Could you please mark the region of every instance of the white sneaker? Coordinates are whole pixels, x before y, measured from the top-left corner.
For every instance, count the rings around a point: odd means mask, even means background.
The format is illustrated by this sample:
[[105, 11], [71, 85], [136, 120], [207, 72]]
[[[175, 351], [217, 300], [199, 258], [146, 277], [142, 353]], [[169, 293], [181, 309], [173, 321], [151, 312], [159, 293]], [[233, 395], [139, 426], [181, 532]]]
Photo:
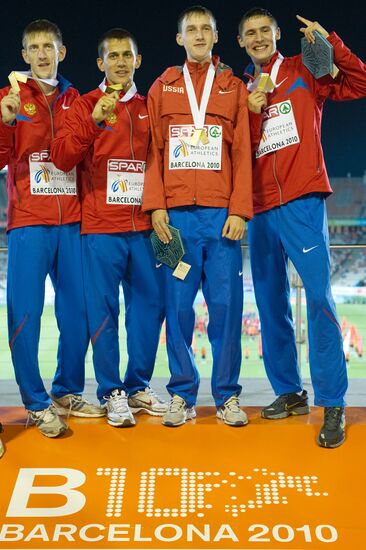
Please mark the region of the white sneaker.
[[226, 401], [222, 407], [218, 408], [217, 413], [217, 417], [224, 421], [224, 423], [233, 426], [237, 427], [242, 426], [248, 424], [248, 419], [246, 414], [240, 407], [238, 398], [235, 394]]
[[195, 418], [196, 414], [194, 406], [190, 408], [188, 408], [186, 403], [183, 398], [177, 395], [174, 395], [171, 400], [169, 404], [167, 412], [164, 414], [163, 418], [162, 423], [167, 426], [174, 427], [182, 425], [188, 420]]
[[41, 433], [47, 437], [53, 438], [63, 434], [67, 429], [68, 427], [64, 420], [59, 416], [56, 409], [54, 405], [50, 405], [47, 409], [36, 411], [28, 410], [27, 426], [30, 421], [37, 426]]
[[98, 405], [95, 405], [89, 402], [84, 398], [80, 395], [72, 394], [68, 394], [62, 397], [58, 398], [51, 394], [50, 396], [56, 408], [59, 415], [75, 416], [80, 417], [100, 417], [105, 416], [106, 412], [105, 408]]
[[133, 395], [128, 398], [128, 404], [133, 414], [134, 413], [143, 412], [155, 416], [162, 416], [167, 412], [168, 408], [168, 404], [157, 395], [150, 387], [146, 387], [143, 391], [139, 391]]
[[113, 426], [118, 427], [126, 427], [131, 426], [136, 424], [135, 420], [130, 409], [128, 405], [128, 399], [126, 393], [122, 390], [116, 389], [111, 392], [110, 396], [103, 396], [106, 401], [104, 407], [106, 408], [107, 414], [108, 423]]

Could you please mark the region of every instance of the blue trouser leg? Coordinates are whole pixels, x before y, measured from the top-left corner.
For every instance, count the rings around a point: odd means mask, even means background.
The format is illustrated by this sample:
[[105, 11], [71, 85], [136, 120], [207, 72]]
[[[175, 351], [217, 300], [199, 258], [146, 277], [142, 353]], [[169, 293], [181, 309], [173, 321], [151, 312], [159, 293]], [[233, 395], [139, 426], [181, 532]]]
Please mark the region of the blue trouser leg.
[[231, 241], [220, 236], [226, 217], [219, 214], [210, 236], [205, 243], [202, 288], [209, 312], [208, 336], [212, 347], [213, 364], [211, 380], [212, 393], [217, 407], [222, 406], [227, 399], [233, 395], [239, 395], [242, 389], [238, 382], [241, 364], [241, 336], [243, 300], [242, 255], [239, 241]]
[[248, 232], [251, 267], [256, 300], [260, 316], [264, 364], [268, 378], [276, 395], [301, 391], [302, 385], [297, 359], [296, 345], [290, 301], [290, 292], [287, 268], [288, 258], [281, 241], [279, 229], [279, 209], [274, 209], [255, 216], [248, 224]]
[[103, 403], [103, 396], [109, 394], [115, 389], [125, 389], [120, 377], [119, 368], [120, 357], [118, 331], [119, 301], [119, 284], [125, 272], [128, 260], [128, 243], [117, 234], [91, 234], [82, 236], [82, 252], [84, 272], [85, 292], [89, 327], [93, 348], [93, 362], [98, 385], [97, 394], [98, 399]]
[[45, 289], [45, 279], [55, 258], [57, 243], [57, 237], [53, 227], [36, 226], [13, 229], [8, 234], [8, 269], [7, 292], [8, 322], [9, 342], [15, 374], [25, 408], [32, 410], [41, 410], [47, 408], [51, 402], [45, 388], [40, 374], [38, 360], [38, 352], [40, 332], [40, 321], [43, 309]]
[[337, 318], [336, 310], [331, 291], [330, 278], [330, 265], [329, 242], [326, 211], [324, 199], [317, 196], [309, 196], [289, 203], [281, 217], [281, 232], [283, 242], [288, 254], [303, 282], [306, 294], [307, 306], [310, 368], [315, 397], [315, 404], [319, 406], [341, 406], [345, 404], [344, 397], [347, 387], [347, 376], [341, 331]]
[[171, 378], [167, 388], [170, 394], [179, 394], [190, 406], [195, 405], [199, 382], [199, 375], [195, 364], [191, 345], [194, 326], [194, 313], [193, 304], [201, 281], [210, 316], [209, 333], [213, 355], [212, 389], [215, 401], [218, 407], [231, 395], [240, 393], [241, 388], [238, 384], [241, 357], [240, 344], [242, 300], [242, 279], [238, 272], [242, 269], [239, 243], [230, 243], [220, 237], [227, 215], [227, 210], [222, 208], [194, 208], [174, 209], [169, 211], [171, 224], [181, 229], [186, 251], [183, 260], [192, 266], [185, 280], [181, 281], [173, 277], [170, 269], [166, 269], [167, 345]]
[[81, 394], [84, 388], [85, 378], [85, 358], [89, 342], [89, 337], [84, 292], [82, 268], [80, 224], [69, 224], [57, 228], [59, 233], [57, 254], [50, 274], [55, 292], [55, 313], [60, 334], [58, 349], [58, 365], [52, 387], [52, 394], [57, 397], [61, 397], [67, 394]]
[[130, 254], [125, 276], [122, 282], [126, 307], [125, 322], [127, 338], [128, 362], [124, 382], [129, 394], [133, 394], [149, 386], [154, 368], [161, 327], [164, 317], [163, 272], [161, 268], [156, 268], [156, 262], [149, 236], [149, 232], [140, 232], [138, 233], [129, 233], [128, 239]]
[[167, 351], [171, 376], [167, 388], [170, 395], [176, 394], [183, 398], [189, 407], [195, 406], [200, 379], [195, 362], [192, 346], [195, 318], [195, 314], [193, 304], [198, 291], [202, 275], [202, 267], [203, 259], [202, 244], [192, 228], [192, 232], [188, 231], [190, 227], [188, 221], [191, 213], [180, 209], [169, 210], [170, 222], [173, 226], [182, 230], [182, 236], [186, 252], [183, 259], [191, 268], [186, 278], [182, 281], [174, 277], [170, 268], [163, 266], [165, 278], [166, 328]]

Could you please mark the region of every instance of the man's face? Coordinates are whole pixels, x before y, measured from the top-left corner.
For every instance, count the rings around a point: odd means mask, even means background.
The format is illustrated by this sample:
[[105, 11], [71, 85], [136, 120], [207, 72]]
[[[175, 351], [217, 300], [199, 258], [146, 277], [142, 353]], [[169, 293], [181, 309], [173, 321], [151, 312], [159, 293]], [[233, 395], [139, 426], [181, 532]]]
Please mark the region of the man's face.
[[56, 77], [59, 62], [63, 60], [66, 54], [66, 50], [65, 46], [59, 44], [53, 33], [45, 32], [31, 34], [26, 36], [25, 47], [22, 51], [23, 58], [26, 63], [29, 64], [33, 76], [38, 78], [51, 79]]
[[218, 42], [218, 35], [213, 21], [209, 15], [198, 13], [193, 13], [190, 15], [185, 17], [182, 24], [182, 32], [177, 34], [176, 37], [177, 43], [185, 48], [188, 60], [200, 63], [208, 61], [211, 59], [213, 45]]
[[103, 53], [103, 57], [97, 59], [98, 68], [104, 73], [109, 84], [122, 84], [124, 89], [128, 89], [132, 84], [135, 71], [141, 64], [141, 55], [137, 54], [133, 43], [130, 38], [125, 38], [123, 39], [108, 39], [104, 41]]
[[241, 47], [246, 49], [247, 54], [250, 56], [255, 65], [263, 65], [269, 62], [276, 49], [276, 42], [280, 37], [280, 29], [273, 20], [266, 16], [256, 16], [245, 21], [241, 36], [238, 36], [238, 41]]

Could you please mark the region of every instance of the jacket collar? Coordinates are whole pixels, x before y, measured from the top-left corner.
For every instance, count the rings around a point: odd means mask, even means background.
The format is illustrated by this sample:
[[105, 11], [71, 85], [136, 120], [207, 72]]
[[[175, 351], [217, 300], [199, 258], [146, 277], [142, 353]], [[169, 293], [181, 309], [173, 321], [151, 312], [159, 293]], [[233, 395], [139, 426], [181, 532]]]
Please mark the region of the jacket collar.
[[[227, 65], [221, 62], [219, 56], [215, 55], [211, 58], [215, 68], [215, 80], [220, 88], [225, 89], [227, 86], [229, 78], [232, 76], [232, 69]], [[182, 78], [183, 74], [183, 65], [179, 65], [181, 66], [176, 66], [167, 68], [165, 72], [161, 76], [159, 79], [165, 84], [169, 85]]]
[[[244, 70], [244, 76], [246, 80], [251, 80], [251, 81], [255, 80], [255, 66], [252, 62], [248, 64]], [[265, 65], [261, 66], [261, 72], [270, 73], [271, 70], [274, 63], [277, 59], [279, 55], [280, 51], [276, 50], [271, 59], [270, 62]]]

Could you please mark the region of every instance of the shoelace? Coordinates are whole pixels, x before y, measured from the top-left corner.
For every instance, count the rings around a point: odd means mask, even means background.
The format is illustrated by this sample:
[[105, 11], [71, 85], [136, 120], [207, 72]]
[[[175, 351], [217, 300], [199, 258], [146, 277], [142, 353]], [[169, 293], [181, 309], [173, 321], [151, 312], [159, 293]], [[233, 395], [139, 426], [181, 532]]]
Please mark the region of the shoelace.
[[238, 396], [232, 396], [232, 397], [228, 399], [225, 403], [225, 407], [231, 411], [232, 412], [238, 412], [239, 408], [240, 410], [239, 401], [237, 397]]
[[124, 391], [119, 392], [118, 390], [114, 390], [109, 397], [105, 397], [106, 401], [109, 401], [112, 405], [116, 412], [121, 412], [123, 413], [128, 411], [128, 400], [127, 396]]
[[48, 408], [41, 411], [28, 411], [28, 414], [25, 429], [27, 429], [29, 425], [30, 420], [37, 426], [43, 421], [47, 422], [48, 421], [52, 421], [54, 416], [57, 414], [55, 407], [51, 404]]
[[325, 408], [324, 417], [324, 425], [325, 423], [327, 429], [332, 430], [336, 430], [338, 426], [342, 416], [343, 412], [342, 408], [332, 407], [328, 408]]
[[152, 388], [148, 387], [145, 390], [146, 393], [154, 399], [156, 399], [160, 404], [164, 403], [164, 402]]
[[69, 418], [74, 405], [78, 405], [83, 401], [85, 404], [90, 405], [90, 402], [89, 402], [80, 395], [71, 394], [67, 396], [69, 400], [69, 405], [68, 409], [67, 418]]
[[172, 398], [170, 403], [169, 406], [169, 412], [174, 413], [178, 412], [184, 407], [185, 403], [183, 399], [176, 395]]

